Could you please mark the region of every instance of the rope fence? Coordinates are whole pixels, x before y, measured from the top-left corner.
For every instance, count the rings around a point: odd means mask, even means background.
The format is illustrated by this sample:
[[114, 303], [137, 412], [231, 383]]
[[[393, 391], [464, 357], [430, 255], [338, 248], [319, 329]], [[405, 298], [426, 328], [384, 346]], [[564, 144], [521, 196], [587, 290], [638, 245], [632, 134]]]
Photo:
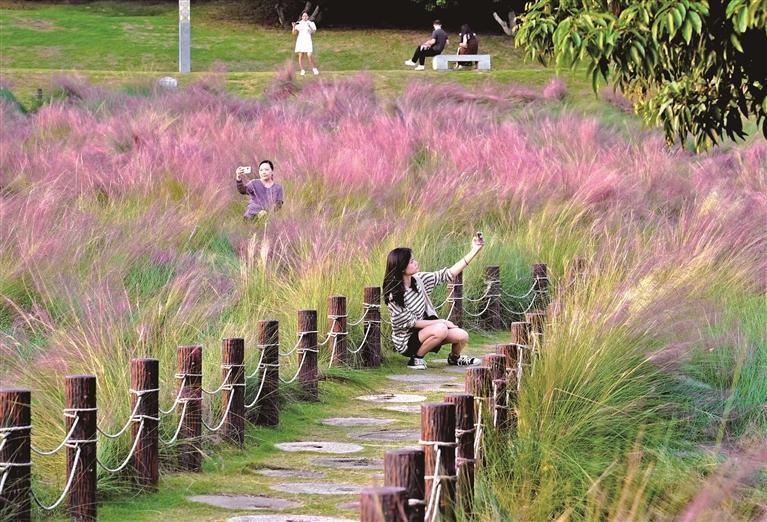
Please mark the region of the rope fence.
[[[221, 350], [221, 383], [212, 390], [202, 387], [202, 346], [178, 346], [174, 401], [166, 410], [159, 407], [160, 384], [158, 359], [143, 358], [130, 360], [130, 415], [118, 431], [111, 433], [97, 425], [96, 376], [66, 376], [66, 404], [62, 415], [67, 426], [64, 440], [52, 450], [42, 450], [31, 445], [31, 391], [0, 389], [0, 498], [14, 520], [30, 520], [32, 501], [45, 511], [54, 511], [67, 500], [67, 512], [73, 519], [96, 520], [97, 465], [110, 474], [130, 473], [139, 489], [155, 490], [159, 479], [160, 445], [173, 446], [177, 469], [200, 472], [203, 452], [200, 446], [208, 433], [235, 445], [243, 444], [246, 420], [258, 426], [276, 426], [279, 422], [279, 385], [297, 385], [302, 400], [318, 401], [319, 357], [325, 345], [330, 367], [376, 368], [382, 362], [381, 288], [366, 287], [363, 294], [361, 318], [349, 322], [345, 296], [333, 295], [328, 298], [328, 331], [320, 342], [316, 310], [298, 310], [297, 340], [289, 350], [281, 352], [277, 320], [258, 321], [257, 343], [258, 363], [252, 373], [246, 373], [244, 338], [224, 338]], [[534, 346], [540, 346], [541, 339], [535, 337], [544, 320], [535, 315], [525, 328], [514, 327], [514, 320], [537, 312], [548, 299], [548, 278], [545, 265], [533, 265], [533, 282], [524, 296], [512, 296], [502, 291], [499, 267], [487, 267], [482, 295], [464, 298], [461, 273], [448, 287], [448, 297], [439, 307], [450, 306], [446, 316], [461, 326], [464, 314], [488, 329], [498, 329], [510, 321], [517, 358], [502, 368], [503, 375], [511, 379], [502, 394], [490, 392], [492, 385], [485, 374], [474, 376], [466, 387], [471, 399], [449, 397], [437, 419], [422, 425], [423, 488], [391, 478], [403, 510], [422, 512], [430, 521], [449, 508], [457, 487], [465, 499], [467, 483], [473, 483], [475, 463], [480, 461], [482, 432], [489, 417], [497, 423], [502, 414], [487, 415], [488, 403], [516, 394]], [[54, 504], [42, 503], [31, 487], [32, 453], [43, 459], [63, 450], [67, 452], [67, 482]], [[105, 440], [125, 437], [130, 430], [130, 449], [115, 468], [97, 459], [97, 446]], [[295, 372], [281, 377], [280, 359], [297, 358]], [[504, 418], [514, 417], [514, 401], [502, 405]], [[511, 312], [504, 304], [504, 298], [519, 301], [520, 308]], [[160, 437], [161, 422], [165, 432], [173, 434], [167, 439]], [[484, 368], [468, 368], [467, 378]], [[424, 404], [421, 416], [429, 413]], [[461, 413], [456, 425], [456, 409]], [[435, 426], [444, 431], [432, 432]]]

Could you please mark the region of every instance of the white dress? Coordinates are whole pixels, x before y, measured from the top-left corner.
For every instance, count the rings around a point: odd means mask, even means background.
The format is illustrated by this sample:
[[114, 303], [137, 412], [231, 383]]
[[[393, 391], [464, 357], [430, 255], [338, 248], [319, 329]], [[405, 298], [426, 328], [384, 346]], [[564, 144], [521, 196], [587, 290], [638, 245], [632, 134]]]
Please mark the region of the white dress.
[[296, 24], [297, 35], [295, 47], [295, 53], [312, 53], [313, 49], [312, 38], [311, 34], [316, 30], [316, 26], [314, 22], [310, 20], [306, 21], [301, 21]]

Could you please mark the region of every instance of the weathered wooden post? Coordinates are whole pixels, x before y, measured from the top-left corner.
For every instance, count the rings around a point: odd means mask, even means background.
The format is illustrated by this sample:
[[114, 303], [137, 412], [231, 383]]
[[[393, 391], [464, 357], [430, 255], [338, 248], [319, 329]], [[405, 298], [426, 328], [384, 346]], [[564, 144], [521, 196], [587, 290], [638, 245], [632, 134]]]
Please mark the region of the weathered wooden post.
[[258, 396], [256, 402], [255, 424], [263, 426], [276, 426], [279, 422], [279, 344], [278, 321], [274, 320], [263, 320], [259, 322], [258, 335], [258, 348], [262, 351], [261, 360], [258, 371], [260, 379]]
[[528, 345], [533, 353], [538, 352], [541, 350], [543, 344], [544, 334], [544, 328], [546, 320], [546, 313], [539, 311], [531, 311], [526, 313], [525, 314], [525, 320], [531, 324], [531, 330], [529, 336], [530, 337]]
[[297, 352], [299, 359], [299, 365], [298, 379], [302, 393], [304, 399], [316, 401], [319, 397], [318, 388], [319, 373], [318, 368], [317, 325], [317, 312], [314, 310], [298, 310], [298, 330], [299, 338]]
[[424, 522], [425, 506], [425, 488], [424, 479], [425, 469], [424, 450], [419, 448], [408, 448], [387, 451], [384, 456], [384, 485], [391, 487], [403, 487], [406, 491], [406, 509], [408, 522]]
[[513, 343], [497, 344], [495, 347], [496, 352], [503, 355], [504, 357], [505, 368], [504, 375], [508, 376], [511, 373], [516, 371], [516, 367], [519, 361], [518, 345]]
[[382, 361], [381, 346], [381, 312], [380, 314], [381, 291], [380, 287], [364, 287], [363, 301], [365, 310], [363, 321], [364, 333], [364, 340], [361, 351], [362, 355], [362, 363], [364, 367], [375, 368], [379, 367]]
[[362, 489], [360, 496], [360, 522], [409, 522], [406, 511], [407, 501], [406, 491], [404, 487], [367, 487]]
[[565, 280], [568, 286], [576, 283], [583, 279], [584, 275], [586, 271], [587, 262], [584, 257], [576, 257], [571, 260], [568, 266], [567, 273]]
[[24, 389], [0, 389], [0, 483], [5, 484], [0, 490], [0, 515], [14, 521], [27, 522], [31, 521], [31, 391]]
[[448, 294], [447, 301], [450, 307], [447, 318], [455, 324], [462, 328], [463, 324], [463, 274], [459, 273], [454, 277], [452, 282], [448, 284]]
[[501, 317], [501, 305], [500, 266], [487, 266], [485, 269], [485, 277], [487, 292], [487, 305], [481, 315], [483, 328], [487, 330], [499, 330], [502, 324]]
[[347, 320], [346, 297], [341, 295], [329, 296], [328, 307], [328, 317], [331, 325], [329, 334], [332, 338], [332, 349], [330, 361], [332, 366], [340, 364], [347, 364], [350, 359], [347, 348]]
[[476, 427], [475, 429], [474, 397], [469, 394], [457, 394], [445, 394], [444, 401], [455, 405], [456, 413], [456, 462], [457, 474], [456, 499], [457, 505], [461, 507], [464, 514], [469, 520], [473, 511], [474, 484], [475, 470], [475, 459], [474, 448]]
[[547, 265], [542, 263], [535, 263], [532, 268], [533, 276], [535, 284], [534, 289], [538, 292], [546, 292], [549, 286], [549, 282], [547, 269]]
[[244, 338], [225, 338], [222, 342], [222, 377], [224, 384], [222, 391], [222, 403], [231, 405], [222, 427], [222, 434], [224, 438], [239, 446], [243, 445], [245, 432], [245, 382], [244, 359]]
[[97, 514], [96, 491], [97, 472], [96, 454], [97, 430], [96, 377], [92, 375], [65, 376], [65, 389], [66, 405], [64, 410], [67, 434], [71, 431], [66, 447], [67, 477], [74, 473], [70, 491], [67, 513], [75, 520], [84, 521], [96, 520]]
[[492, 379], [492, 398], [493, 420], [493, 426], [497, 429], [503, 431], [507, 431], [510, 425], [509, 420], [509, 404], [507, 390], [507, 379]]
[[514, 344], [527, 346], [530, 342], [530, 338], [529, 338], [532, 326], [529, 322], [525, 321], [511, 322], [511, 343]]
[[201, 415], [202, 403], [202, 347], [198, 345], [191, 345], [177, 347], [177, 373], [179, 380], [178, 402], [176, 409], [180, 419], [180, 425], [178, 433], [178, 447], [179, 469], [186, 471], [200, 471], [202, 459], [201, 449], [198, 447], [201, 439], [202, 429], [202, 419]]
[[455, 404], [449, 403], [426, 403], [421, 405], [421, 443], [424, 447], [425, 463], [425, 496], [427, 504], [426, 519], [434, 520], [437, 511], [448, 520], [453, 520], [455, 512], [455, 494], [456, 480], [455, 455], [456, 440], [455, 431], [456, 427]]
[[483, 437], [483, 427], [486, 419], [489, 414], [489, 402], [491, 395], [491, 371], [488, 367], [482, 366], [468, 367], [464, 375], [465, 392], [473, 396], [475, 403], [476, 420], [475, 425], [476, 429], [475, 436], [475, 462], [481, 462], [481, 445]]
[[498, 353], [489, 353], [482, 356], [482, 366], [487, 366], [490, 370], [490, 380], [506, 378], [506, 359], [505, 355]]
[[137, 485], [144, 489], [155, 489], [159, 478], [159, 434], [158, 430], [159, 416], [159, 363], [158, 359], [140, 358], [131, 360], [130, 366], [131, 378], [131, 403], [132, 409], [135, 413], [131, 429], [135, 444], [135, 450], [133, 460], [133, 466], [136, 474], [135, 478]]

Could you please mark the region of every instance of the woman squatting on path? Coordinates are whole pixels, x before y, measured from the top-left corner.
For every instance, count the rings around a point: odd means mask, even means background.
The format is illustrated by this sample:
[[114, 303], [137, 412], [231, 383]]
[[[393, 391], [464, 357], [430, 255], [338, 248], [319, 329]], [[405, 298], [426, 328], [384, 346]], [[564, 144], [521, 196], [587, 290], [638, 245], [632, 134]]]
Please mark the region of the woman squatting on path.
[[425, 370], [427, 366], [424, 357], [428, 352], [436, 352], [445, 344], [451, 344], [451, 351], [447, 358], [448, 365], [465, 366], [480, 364], [480, 359], [460, 354], [468, 342], [468, 333], [450, 321], [438, 318], [430, 299], [430, 295], [435, 286], [452, 280], [465, 269], [484, 245], [482, 234], [478, 233], [473, 237], [470, 251], [450, 268], [446, 267], [434, 272], [420, 272], [417, 260], [413, 257], [412, 250], [406, 247], [395, 248], [388, 255], [383, 284], [384, 301], [390, 313], [392, 326], [392, 338], [395, 349], [410, 360], [407, 365], [410, 369]]

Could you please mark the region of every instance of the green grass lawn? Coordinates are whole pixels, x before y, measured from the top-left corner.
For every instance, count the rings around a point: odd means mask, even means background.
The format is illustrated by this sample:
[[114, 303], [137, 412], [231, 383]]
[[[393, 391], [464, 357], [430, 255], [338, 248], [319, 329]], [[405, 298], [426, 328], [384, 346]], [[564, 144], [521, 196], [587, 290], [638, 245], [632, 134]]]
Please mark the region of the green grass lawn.
[[[40, 89], [49, 90], [54, 75], [76, 71], [93, 82], [117, 86], [142, 81], [152, 81], [163, 75], [175, 75], [182, 84], [210, 74], [223, 76], [229, 89], [239, 94], [259, 95], [274, 75], [296, 61], [293, 51], [294, 39], [289, 30], [255, 25], [233, 4], [214, 2], [192, 9], [191, 52], [192, 73], [178, 74], [178, 9], [175, 3], [151, 4], [120, 2], [97, 2], [84, 5], [55, 5], [0, 2], [0, 81], [10, 85], [25, 102]], [[536, 63], [525, 63], [520, 49], [515, 48], [513, 39], [501, 34], [481, 34], [481, 52], [492, 55], [492, 71], [480, 73], [476, 71], [415, 72], [402, 63], [412, 55], [413, 48], [428, 35], [428, 27], [423, 31], [363, 29], [359, 30], [325, 29], [320, 25], [314, 37], [315, 55], [323, 78], [339, 78], [364, 72], [369, 73], [382, 93], [396, 91], [412, 77], [427, 77], [435, 81], [456, 81], [467, 84], [489, 81], [516, 82], [539, 86], [548, 81], [555, 73]], [[569, 88], [587, 92], [589, 88], [584, 76], [565, 74]], [[449, 49], [457, 45], [457, 31], [448, 27], [452, 39]]]

